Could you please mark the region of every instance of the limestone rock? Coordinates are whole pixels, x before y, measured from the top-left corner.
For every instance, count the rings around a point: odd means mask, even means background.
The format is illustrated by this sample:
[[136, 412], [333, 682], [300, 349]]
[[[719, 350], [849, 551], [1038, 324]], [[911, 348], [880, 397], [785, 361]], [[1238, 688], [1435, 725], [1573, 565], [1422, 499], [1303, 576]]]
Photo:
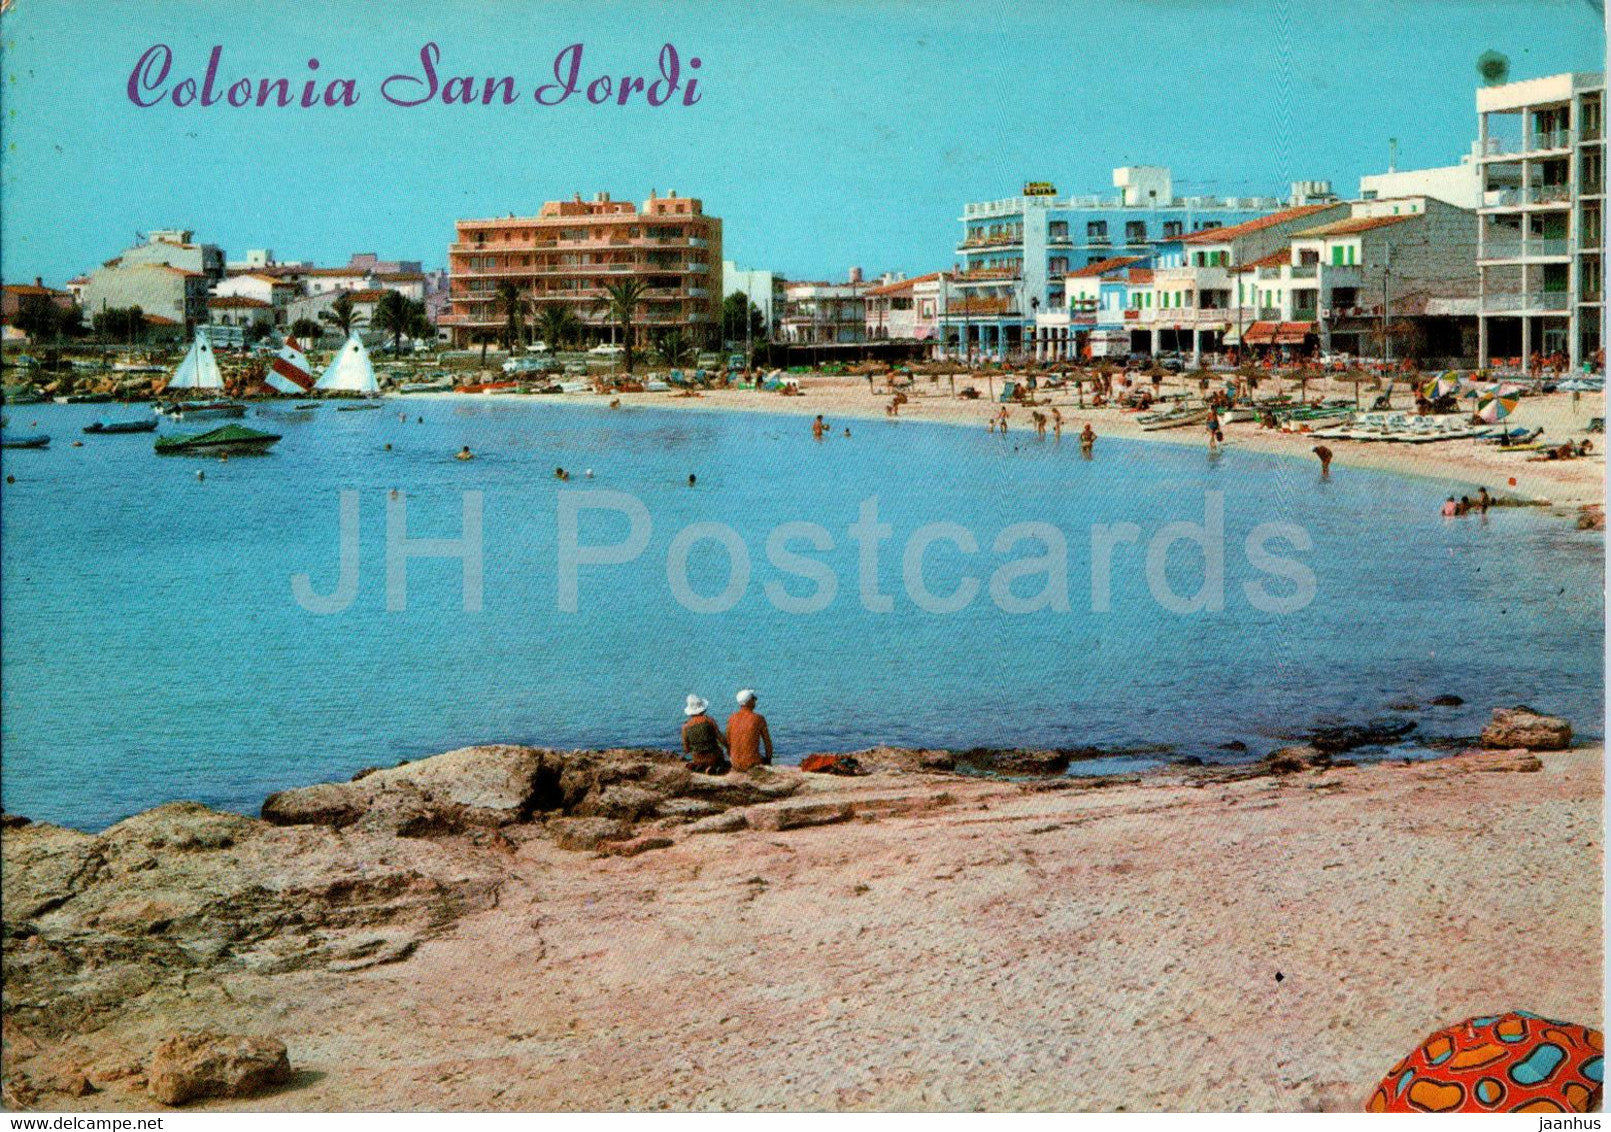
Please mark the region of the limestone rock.
[[594, 816], [631, 821], [654, 815], [664, 795], [641, 786], [623, 783], [610, 785], [586, 795], [571, 812], [582, 817]]
[[1393, 720], [1380, 720], [1357, 725], [1348, 725], [1318, 728], [1309, 733], [1309, 745], [1325, 754], [1336, 754], [1362, 747], [1387, 745], [1399, 741], [1416, 729], [1417, 725], [1413, 721]]
[[1492, 722], [1483, 730], [1480, 741], [1482, 746], [1490, 748], [1522, 748], [1535, 751], [1566, 750], [1572, 743], [1572, 727], [1564, 719], [1540, 714], [1525, 706], [1518, 706], [1513, 708], [1494, 708]]
[[748, 820], [743, 810], [729, 810], [693, 822], [686, 827], [687, 834], [723, 833], [735, 832], [748, 828]]
[[974, 748], [957, 753], [956, 760], [959, 764], [978, 771], [1013, 776], [1046, 776], [1063, 774], [1076, 758], [1087, 758], [1102, 754], [1094, 749], [1021, 749]]
[[631, 837], [631, 824], [617, 819], [600, 817], [553, 818], [548, 824], [554, 843], [562, 849], [577, 851], [591, 851], [607, 840], [621, 840]]
[[156, 1046], [147, 1072], [149, 1095], [164, 1104], [176, 1106], [207, 1097], [245, 1097], [290, 1079], [290, 1067], [285, 1044], [277, 1039], [243, 1035], [225, 1035], [206, 1031], [174, 1034]]
[[909, 773], [947, 773], [955, 770], [957, 760], [953, 752], [937, 749], [898, 748], [881, 746], [855, 752], [855, 757], [862, 766], [876, 771], [885, 770]]
[[799, 790], [802, 784], [802, 776], [798, 771], [758, 767], [750, 770], [717, 776], [691, 773], [687, 792], [689, 796], [728, 806], [754, 805], [786, 798]]
[[626, 840], [602, 842], [599, 847], [601, 852], [610, 856], [633, 857], [645, 852], [670, 847], [675, 843], [670, 837], [658, 835], [643, 835]]
[[722, 813], [724, 809], [720, 805], [703, 799], [678, 797], [665, 799], [656, 804], [655, 815], [672, 823], [692, 821]]
[[749, 828], [767, 831], [778, 831], [846, 821], [853, 817], [853, 807], [849, 802], [819, 801], [794, 801], [751, 807], [744, 813]]

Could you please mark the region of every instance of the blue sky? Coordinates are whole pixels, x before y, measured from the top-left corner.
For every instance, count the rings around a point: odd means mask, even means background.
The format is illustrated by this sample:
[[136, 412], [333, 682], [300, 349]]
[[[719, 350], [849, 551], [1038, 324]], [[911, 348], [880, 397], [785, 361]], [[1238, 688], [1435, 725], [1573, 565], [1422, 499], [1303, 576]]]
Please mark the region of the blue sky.
[[[724, 219], [727, 257], [797, 277], [840, 276], [850, 266], [915, 273], [951, 263], [962, 202], [1014, 194], [1025, 180], [1052, 180], [1062, 193], [1105, 191], [1118, 164], [1172, 165], [1180, 192], [1284, 193], [1289, 180], [1324, 177], [1351, 195], [1360, 174], [1385, 169], [1389, 136], [1399, 138], [1399, 168], [1452, 163], [1475, 136], [1475, 59], [1487, 49], [1506, 54], [1514, 78], [1604, 67], [1601, 19], [1585, 0], [1141, 0], [983, 5], [932, 2], [688, 3], [442, 0], [414, 5], [270, 0], [18, 0], [0, 25], [4, 128], [1, 266], [6, 278], [61, 282], [111, 256], [148, 228], [188, 226], [235, 257], [249, 247], [271, 246], [281, 258], [341, 263], [356, 249], [442, 265], [455, 217], [533, 212], [544, 200], [601, 190], [632, 200], [675, 188]], [[223, 45], [222, 79], [308, 76], [308, 57], [320, 59], [319, 76], [356, 78], [360, 103], [347, 109], [134, 107], [125, 89], [137, 59], [156, 42], [174, 49], [173, 78], [202, 75], [213, 44]], [[538, 107], [530, 93], [551, 76], [557, 51], [584, 43], [583, 76], [653, 73], [663, 43], [702, 60], [696, 106], [588, 106], [579, 94], [560, 107]], [[524, 96], [516, 106], [394, 107], [379, 96], [387, 75], [419, 72], [418, 51], [429, 40], [442, 48], [441, 75], [514, 76]]]

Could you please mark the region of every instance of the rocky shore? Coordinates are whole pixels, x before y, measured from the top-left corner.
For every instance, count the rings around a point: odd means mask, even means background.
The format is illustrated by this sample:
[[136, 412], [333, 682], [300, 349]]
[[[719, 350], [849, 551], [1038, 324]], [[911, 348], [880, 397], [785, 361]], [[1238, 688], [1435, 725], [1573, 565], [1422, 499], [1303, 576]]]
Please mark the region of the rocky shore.
[[7, 816], [3, 845], [5, 1101], [13, 1108], [124, 1109], [180, 1104], [261, 1109], [688, 1108], [1358, 1108], [1379, 1074], [1422, 1034], [1454, 1017], [1515, 1007], [1600, 1025], [1601, 775], [1598, 749], [1572, 748], [1557, 722], [1516, 708], [1496, 715], [1490, 744], [1434, 762], [1350, 765], [1349, 736], [1322, 732], [1259, 763], [1104, 778], [1062, 777], [1075, 752], [874, 750], [723, 777], [695, 775], [670, 751], [477, 747], [270, 796], [259, 819], [173, 802], [91, 835]]

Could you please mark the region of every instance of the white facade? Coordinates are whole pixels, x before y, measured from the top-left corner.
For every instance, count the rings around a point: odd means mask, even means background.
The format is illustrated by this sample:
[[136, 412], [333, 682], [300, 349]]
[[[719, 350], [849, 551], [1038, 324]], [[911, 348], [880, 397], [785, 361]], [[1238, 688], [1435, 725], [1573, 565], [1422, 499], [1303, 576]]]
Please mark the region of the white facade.
[[1463, 209], [1474, 210], [1479, 207], [1481, 196], [1481, 171], [1478, 162], [1480, 147], [1474, 143], [1471, 152], [1454, 165], [1414, 170], [1393, 170], [1383, 173], [1361, 176], [1359, 197], [1363, 200], [1412, 196], [1429, 196]]
[[733, 260], [724, 260], [722, 264], [722, 295], [724, 299], [735, 292], [743, 293], [761, 313], [769, 330], [775, 330], [781, 313], [777, 299], [784, 282], [782, 276], [767, 270], [738, 268]]
[[1568, 73], [1481, 89], [1476, 94], [1482, 196], [1477, 254], [1480, 266], [1479, 363], [1507, 368], [1560, 357], [1574, 370], [1587, 363], [1603, 368], [1604, 324], [1603, 248], [1605, 243], [1604, 74]]

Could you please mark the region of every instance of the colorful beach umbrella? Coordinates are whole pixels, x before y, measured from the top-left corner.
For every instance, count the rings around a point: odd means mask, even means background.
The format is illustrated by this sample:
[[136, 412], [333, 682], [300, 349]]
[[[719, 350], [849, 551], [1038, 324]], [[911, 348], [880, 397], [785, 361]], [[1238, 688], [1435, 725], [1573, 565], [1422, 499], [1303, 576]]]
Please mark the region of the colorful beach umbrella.
[[1460, 379], [1454, 371], [1446, 371], [1425, 385], [1422, 391], [1425, 397], [1430, 400], [1436, 400], [1442, 396], [1458, 392], [1460, 388]]
[[1603, 1073], [1603, 1034], [1579, 1025], [1549, 1020], [1527, 1012], [1517, 1011], [1495, 1016], [1473, 1018], [1433, 1034], [1388, 1073], [1365, 1106], [1368, 1112], [1491, 1112], [1566, 1113], [1596, 1111], [1601, 1098]]
[[1479, 419], [1487, 423], [1495, 423], [1507, 416], [1516, 408], [1520, 400], [1519, 396], [1495, 393], [1482, 396], [1478, 402], [1477, 415]]

